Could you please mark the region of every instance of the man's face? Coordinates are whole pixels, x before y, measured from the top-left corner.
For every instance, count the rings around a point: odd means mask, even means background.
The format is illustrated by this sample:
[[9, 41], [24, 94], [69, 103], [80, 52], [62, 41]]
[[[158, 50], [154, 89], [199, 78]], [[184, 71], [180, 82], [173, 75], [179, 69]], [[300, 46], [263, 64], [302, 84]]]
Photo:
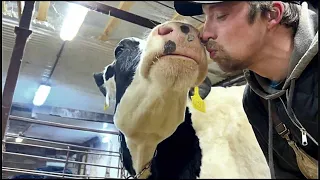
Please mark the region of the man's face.
[[202, 35], [203, 41], [209, 41], [207, 45], [207, 49], [210, 53], [210, 57], [218, 64], [223, 71], [228, 72], [246, 69], [247, 68], [257, 61], [256, 57], [264, 44], [267, 28], [265, 20], [261, 19], [259, 14], [252, 25], [249, 22], [248, 14], [249, 10], [249, 6], [248, 2], [223, 2], [223, 3], [203, 5], [203, 9], [206, 19]]

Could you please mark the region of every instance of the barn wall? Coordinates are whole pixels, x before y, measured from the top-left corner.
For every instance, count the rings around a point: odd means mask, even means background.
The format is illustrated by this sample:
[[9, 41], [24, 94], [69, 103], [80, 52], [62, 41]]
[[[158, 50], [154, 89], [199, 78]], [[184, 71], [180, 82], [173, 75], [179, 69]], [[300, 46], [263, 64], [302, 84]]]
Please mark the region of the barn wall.
[[[117, 169], [94, 166], [87, 166], [86, 168], [86, 172], [89, 176], [100, 177], [109, 177], [114, 178], [118, 177], [118, 171]], [[119, 159], [118, 157], [99, 155], [92, 154], [88, 154], [87, 162], [90, 163], [98, 164], [103, 165], [115, 167], [118, 167], [118, 163]], [[117, 152], [119, 151], [119, 147], [118, 136], [114, 135], [109, 136], [110, 140], [109, 141], [105, 143], [101, 142], [101, 139], [97, 140], [94, 144], [91, 144], [91, 147], [105, 150]], [[102, 153], [99, 151], [89, 150], [89, 152], [100, 153]], [[115, 155], [114, 152], [113, 155]]]

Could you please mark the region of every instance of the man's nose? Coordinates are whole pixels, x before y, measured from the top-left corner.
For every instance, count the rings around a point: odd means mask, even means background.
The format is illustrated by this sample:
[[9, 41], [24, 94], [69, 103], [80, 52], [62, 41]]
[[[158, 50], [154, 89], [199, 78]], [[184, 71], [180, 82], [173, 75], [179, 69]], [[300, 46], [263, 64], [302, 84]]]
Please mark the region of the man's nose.
[[200, 39], [202, 43], [204, 43], [208, 42], [210, 38], [214, 40], [218, 39], [217, 38], [217, 36], [215, 32], [209, 29], [206, 25], [206, 23], [203, 28], [203, 30], [204, 31], [200, 32]]

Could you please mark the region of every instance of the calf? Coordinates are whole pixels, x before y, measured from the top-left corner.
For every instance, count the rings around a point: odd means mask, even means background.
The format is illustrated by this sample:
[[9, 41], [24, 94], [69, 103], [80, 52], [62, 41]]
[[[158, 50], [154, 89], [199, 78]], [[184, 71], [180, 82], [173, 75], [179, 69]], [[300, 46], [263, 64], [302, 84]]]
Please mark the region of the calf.
[[[135, 38], [124, 38], [115, 49], [115, 61], [102, 72], [94, 75], [97, 85], [103, 87], [108, 80], [114, 76], [116, 87], [116, 108], [114, 119], [116, 127], [120, 130], [121, 144], [121, 150], [125, 167], [131, 175], [139, 174], [141, 178], [157, 179], [161, 178], [194, 179], [198, 177], [217, 178], [235, 178], [240, 177], [247, 178], [268, 177], [268, 168], [263, 155], [255, 139], [250, 126], [247, 121], [238, 97], [235, 104], [225, 105], [219, 101], [220, 105], [215, 106], [215, 102], [206, 102], [215, 109], [207, 113], [201, 113], [189, 106], [188, 94], [193, 95], [192, 87], [199, 86], [201, 99], [205, 99], [211, 90], [210, 80], [206, 78], [208, 64], [205, 51], [198, 37], [199, 32], [190, 25], [177, 22], [167, 22], [156, 27], [152, 30], [146, 41]], [[234, 142], [234, 146], [223, 146], [222, 150], [231, 152], [230, 157], [224, 156], [219, 159], [212, 159], [212, 157], [218, 158], [219, 148], [214, 147], [217, 139], [223, 140], [224, 130], [239, 130], [239, 127], [246, 127], [245, 132], [237, 134], [227, 133], [223, 143]], [[250, 136], [243, 141], [248, 142], [249, 146], [243, 145], [240, 153], [237, 153], [238, 143], [234, 141], [248, 134]], [[227, 168], [222, 170], [221, 160], [226, 165], [233, 165], [233, 173], [229, 172]], [[221, 89], [216, 92], [224, 94], [223, 98], [228, 99], [227, 93], [234, 90]], [[227, 112], [236, 116], [240, 114], [239, 120], [234, 123], [230, 122], [237, 119], [227, 115], [221, 116]], [[249, 148], [253, 148], [253, 154], [245, 155]], [[201, 120], [201, 115], [194, 115], [198, 113], [204, 115], [209, 113], [212, 117], [205, 116]], [[216, 175], [210, 169], [210, 162], [215, 171]], [[199, 144], [199, 137], [204, 138], [201, 144]], [[216, 112], [221, 119], [214, 118]], [[209, 150], [213, 148], [215, 151], [213, 155]], [[151, 162], [150, 169], [144, 169]], [[233, 110], [229, 105], [237, 105]], [[221, 94], [212, 94], [217, 98]], [[201, 167], [203, 161], [207, 167]], [[241, 126], [244, 122], [248, 126]], [[191, 117], [189, 109], [193, 112]], [[206, 155], [202, 154], [205, 149]], [[238, 161], [244, 159], [243, 163]], [[224, 106], [229, 108], [224, 110]], [[235, 98], [233, 95], [230, 99]], [[243, 165], [241, 170], [240, 164]], [[222, 127], [224, 129], [216, 129]]]

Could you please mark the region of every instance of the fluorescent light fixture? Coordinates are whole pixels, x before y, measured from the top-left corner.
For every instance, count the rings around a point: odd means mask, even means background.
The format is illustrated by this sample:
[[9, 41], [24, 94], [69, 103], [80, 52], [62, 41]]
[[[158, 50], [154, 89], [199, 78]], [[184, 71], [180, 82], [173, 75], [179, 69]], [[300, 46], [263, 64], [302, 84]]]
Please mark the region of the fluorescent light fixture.
[[67, 14], [64, 20], [60, 33], [60, 38], [64, 41], [70, 41], [75, 37], [79, 30], [86, 16], [88, 11], [89, 11], [88, 8], [82, 6], [77, 4], [71, 3], [69, 3], [68, 13]]
[[33, 101], [33, 103], [35, 106], [39, 106], [43, 105], [47, 98], [50, 92], [51, 88], [51, 86], [45, 85], [40, 85], [38, 89], [35, 94]]
[[24, 140], [20, 137], [17, 137], [15, 140], [15, 142], [20, 143]]

